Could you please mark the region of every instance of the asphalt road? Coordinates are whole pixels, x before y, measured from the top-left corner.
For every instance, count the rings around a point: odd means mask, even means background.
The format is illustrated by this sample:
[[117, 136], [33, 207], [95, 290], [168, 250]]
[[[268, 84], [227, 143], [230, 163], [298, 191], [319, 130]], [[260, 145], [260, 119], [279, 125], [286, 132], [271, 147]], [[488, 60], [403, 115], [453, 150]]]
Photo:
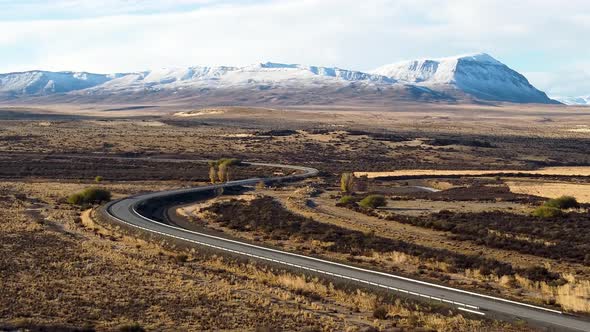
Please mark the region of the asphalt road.
[[142, 215], [137, 210], [139, 206], [149, 200], [175, 197], [185, 194], [204, 192], [223, 187], [242, 185], [252, 185], [262, 181], [292, 181], [317, 175], [318, 171], [312, 168], [287, 165], [251, 163], [260, 166], [278, 167], [299, 171], [294, 175], [262, 179], [256, 178], [234, 181], [228, 183], [144, 194], [130, 197], [111, 202], [101, 207], [104, 214], [117, 222], [149, 232], [199, 245], [275, 263], [330, 276], [406, 294], [410, 296], [428, 299], [432, 301], [441, 301], [476, 315], [483, 315], [499, 317], [506, 319], [520, 318], [538, 326], [548, 327], [555, 331], [590, 331], [590, 321], [553, 310], [490, 296], [421, 281], [391, 274], [365, 269], [358, 267], [255, 245], [230, 239], [192, 231], [169, 225]]

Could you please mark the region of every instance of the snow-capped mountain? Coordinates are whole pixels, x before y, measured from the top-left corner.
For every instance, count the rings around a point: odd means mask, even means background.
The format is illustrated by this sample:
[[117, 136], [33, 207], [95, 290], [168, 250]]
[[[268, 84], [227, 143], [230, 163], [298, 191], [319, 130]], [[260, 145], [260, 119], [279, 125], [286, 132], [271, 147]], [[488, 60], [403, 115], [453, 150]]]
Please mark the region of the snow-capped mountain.
[[99, 93], [107, 93], [119, 91], [165, 90], [176, 89], [207, 88], [234, 88], [255, 87], [269, 89], [275, 87], [308, 87], [335, 84], [347, 84], [351, 82], [377, 83], [384, 84], [394, 84], [394, 80], [383, 76], [335, 68], [307, 66], [273, 63], [268, 62], [244, 67], [195, 67], [171, 69], [163, 69], [123, 75], [83, 92], [88, 94]]
[[221, 100], [225, 103], [309, 103], [374, 102], [385, 104], [398, 100], [411, 101], [453, 101], [482, 99], [496, 101], [544, 103], [554, 103], [544, 93], [534, 88], [525, 77], [486, 54], [478, 54], [468, 56], [431, 60], [417, 60], [384, 66], [370, 73], [336, 68], [274, 63], [268, 62], [242, 67], [231, 67], [227, 66], [162, 69], [131, 73], [103, 74], [35, 71], [16, 73], [0, 74], [0, 100], [18, 101], [22, 99], [44, 101], [58, 100], [62, 102], [137, 101], [154, 99], [161, 100], [168, 99], [197, 100], [204, 103], [215, 103]]
[[569, 105], [586, 106], [590, 106], [590, 96], [585, 96], [587, 97], [555, 97], [554, 99], [564, 104]]
[[389, 77], [398, 81], [436, 89], [456, 89], [479, 99], [488, 100], [506, 101], [520, 103], [550, 103], [554, 102], [544, 93], [532, 86], [524, 76], [498, 61], [489, 55], [484, 53], [436, 59], [425, 59], [408, 61], [386, 65], [375, 70], [372, 73]]
[[110, 75], [94, 74], [83, 72], [59, 72], [37, 71], [31, 71], [27, 72], [20, 72], [16, 73], [0, 74], [0, 93], [14, 95], [38, 95], [58, 93], [62, 93], [89, 88], [102, 84], [110, 80], [116, 76]]

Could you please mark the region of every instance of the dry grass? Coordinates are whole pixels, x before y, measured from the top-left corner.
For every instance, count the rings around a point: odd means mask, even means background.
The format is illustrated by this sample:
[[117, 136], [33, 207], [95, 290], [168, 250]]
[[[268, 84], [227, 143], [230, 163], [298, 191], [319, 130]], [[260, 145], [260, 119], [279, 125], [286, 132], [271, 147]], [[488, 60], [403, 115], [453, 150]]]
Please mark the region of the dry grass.
[[590, 176], [590, 167], [578, 166], [580, 167], [548, 167], [535, 170], [459, 170], [437, 170], [415, 169], [408, 169], [383, 172], [370, 172], [358, 171], [354, 173], [356, 177], [365, 176], [369, 178], [390, 177], [421, 176], [443, 177], [448, 176], [481, 176], [501, 174], [515, 174], [519, 173], [527, 175], [561, 176]]
[[[264, 190], [263, 193], [278, 198], [286, 208], [298, 214], [323, 222], [354, 230], [365, 232], [373, 231], [382, 236], [467, 254], [479, 252], [486, 257], [509, 263], [519, 267], [529, 267], [543, 264], [550, 267], [550, 271], [558, 271], [565, 275], [572, 271], [588, 271], [588, 267], [525, 254], [516, 254], [512, 251], [492, 248], [467, 242], [451, 240], [442, 232], [402, 224], [364, 215], [347, 209], [334, 206], [334, 200], [325, 199], [326, 193], [316, 197], [312, 197], [314, 190], [308, 186], [295, 190]], [[505, 287], [507, 280], [515, 280], [511, 277], [499, 278], [481, 275], [476, 271], [467, 271], [463, 273], [457, 273], [441, 262], [427, 261], [398, 252], [374, 253], [369, 256], [354, 256], [357, 263], [364, 263], [384, 269], [391, 269], [409, 274], [415, 274], [420, 270], [424, 271], [419, 277], [438, 279], [441, 273], [448, 275], [451, 279], [446, 282], [456, 286], [470, 288], [493, 287], [505, 295], [533, 301], [547, 302], [552, 298], [566, 310], [585, 311], [583, 296], [580, 302], [579, 294], [583, 293], [587, 279], [575, 278], [567, 284], [553, 289], [545, 287], [531, 287], [526, 284], [511, 282], [511, 287]], [[350, 257], [326, 252], [323, 243], [309, 243], [282, 241], [273, 244], [296, 250], [307, 247], [340, 260], [346, 260]], [[510, 235], [510, 236], [536, 243], [541, 240], [524, 236]], [[252, 240], [260, 237], [250, 234], [236, 233], [235, 236], [246, 236]], [[438, 271], [432, 276], [428, 273]], [[232, 230], [224, 229], [231, 234]], [[545, 245], [552, 245], [548, 241]], [[580, 303], [574, 306], [573, 302]], [[310, 200], [313, 204], [307, 204]]]
[[553, 301], [560, 304], [565, 310], [576, 312], [581, 312], [585, 313], [590, 312], [590, 281], [586, 280], [579, 280], [574, 276], [570, 274], [565, 274], [564, 277], [568, 282], [567, 284], [559, 286], [553, 286], [543, 282], [532, 282], [520, 276], [515, 276], [516, 282], [523, 288], [528, 291], [540, 292], [543, 296], [542, 299], [547, 303]]
[[[317, 280], [270, 270], [261, 266], [236, 264], [221, 258], [208, 259], [195, 252], [183, 263], [177, 259], [179, 253], [165, 246], [150, 244], [102, 227], [86, 216], [77, 222], [80, 212], [58, 202], [63, 196], [87, 187], [96, 175], [91, 168], [84, 176], [69, 182], [62, 179], [39, 180], [51, 166], [19, 165], [14, 156], [19, 153], [42, 159], [48, 154], [107, 154], [209, 158], [237, 156], [245, 160], [264, 160], [314, 166], [329, 174], [361, 170], [372, 171], [415, 168], [472, 169], [484, 165], [499, 169], [520, 169], [533, 162], [564, 160], [581, 164], [588, 163], [587, 133], [567, 131], [590, 118], [590, 114], [552, 107], [405, 105], [400, 104], [392, 108], [367, 108], [319, 106], [315, 108], [291, 108], [287, 111], [245, 108], [225, 108], [220, 112], [173, 105], [159, 105], [153, 108], [104, 112], [118, 105], [60, 105], [12, 109], [53, 115], [62, 113], [106, 118], [95, 118], [0, 121], [0, 172], [6, 180], [0, 186], [7, 201], [0, 200], [0, 274], [0, 286], [3, 296], [0, 300], [0, 323], [21, 321], [49, 325], [60, 323], [70, 326], [92, 325], [102, 330], [137, 321], [155, 330], [248, 329], [263, 325], [296, 329], [312, 324], [326, 330], [353, 330], [370, 326], [391, 327], [392, 321], [373, 321], [372, 312], [375, 296], [365, 292], [343, 293]], [[297, 207], [301, 213], [322, 214], [320, 220], [360, 230], [380, 232], [387, 236], [462, 252], [480, 252], [501, 260], [526, 265], [541, 261], [548, 263], [557, 271], [588, 271], [589, 267], [556, 262], [540, 258], [450, 241], [444, 234], [393, 223], [325, 205], [325, 196], [312, 200], [320, 205], [317, 209], [304, 209], [308, 196], [283, 203]], [[499, 327], [457, 316], [440, 316], [393, 302], [388, 308], [389, 314], [403, 313], [399, 326], [419, 326], [442, 330], [504, 330], [510, 327]], [[104, 185], [118, 197], [145, 190], [158, 190], [186, 185], [178, 182], [112, 183], [106, 176]], [[437, 147], [428, 145], [428, 139], [450, 136], [480, 137], [493, 142], [498, 148], [483, 149], [464, 146]], [[372, 264], [386, 261], [386, 266], [413, 273], [420, 262], [404, 254], [392, 252], [364, 258]], [[575, 281], [570, 289], [545, 290], [546, 296], [553, 296], [570, 308], [582, 308], [575, 299], [585, 294], [583, 281]], [[367, 135], [348, 135], [353, 129], [407, 136], [407, 141], [383, 141]], [[489, 281], [457, 275], [453, 282], [471, 287], [485, 286]], [[292, 129], [296, 134], [282, 137], [258, 134], [271, 128]], [[285, 243], [295, 251], [299, 245], [321, 250], [327, 243]], [[425, 264], [427, 271], [446, 270], [435, 262]], [[527, 293], [539, 294], [545, 288], [532, 285]], [[493, 283], [518, 285], [517, 281], [502, 279]], [[36, 178], [37, 183], [21, 181], [24, 176]], [[140, 173], [133, 164], [126, 171]], [[183, 111], [194, 116], [172, 116]], [[15, 198], [14, 194], [24, 194], [29, 198]]]
[[[90, 216], [90, 211], [81, 211], [57, 202], [63, 195], [79, 188], [83, 184], [14, 182], [0, 183], [0, 275], [0, 325], [82, 327], [110, 330], [136, 322], [151, 330], [249, 330], [263, 326], [281, 327], [286, 330], [297, 330], [309, 325], [325, 331], [354, 331], [371, 326], [391, 328], [394, 320], [376, 321], [371, 317], [374, 303], [379, 300], [376, 295], [360, 291], [344, 291], [322, 281], [250, 263], [240, 263], [220, 257], [203, 255], [197, 251], [186, 252], [186, 259], [179, 259], [179, 253], [168, 245], [145, 242], [95, 222]], [[403, 327], [425, 327], [445, 331], [464, 331], [517, 328], [484, 321], [467, 319], [459, 314], [447, 315], [430, 312], [427, 306], [416, 307], [403, 301], [389, 304], [389, 311], [402, 317], [396, 324]], [[112, 187], [123, 191], [144, 190], [150, 187], [127, 184]]]
[[590, 203], [590, 184], [580, 184], [564, 182], [529, 181], [525, 180], [520, 181], [510, 181], [506, 182], [512, 192], [522, 194], [539, 196], [549, 198], [555, 198], [566, 195], [574, 195], [579, 203]]

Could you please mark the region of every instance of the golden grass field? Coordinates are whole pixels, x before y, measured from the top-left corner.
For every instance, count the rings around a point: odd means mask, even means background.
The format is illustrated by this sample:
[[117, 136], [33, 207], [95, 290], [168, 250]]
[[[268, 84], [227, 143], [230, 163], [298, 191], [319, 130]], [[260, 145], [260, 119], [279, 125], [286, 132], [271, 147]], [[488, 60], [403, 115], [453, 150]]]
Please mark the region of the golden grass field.
[[438, 170], [416, 169], [408, 169], [391, 171], [377, 172], [370, 172], [358, 171], [354, 172], [355, 176], [367, 176], [368, 178], [391, 177], [425, 176], [432, 177], [465, 176], [479, 176], [502, 175], [513, 174], [532, 175], [555, 176], [590, 176], [590, 167], [547, 167], [534, 170], [497, 169], [495, 170]]
[[590, 184], [580, 184], [554, 181], [524, 180], [514, 180], [512, 181], [508, 181], [507, 184], [512, 192], [530, 195], [534, 195], [549, 198], [554, 198], [566, 195], [574, 195], [579, 202], [584, 203], [590, 203]]

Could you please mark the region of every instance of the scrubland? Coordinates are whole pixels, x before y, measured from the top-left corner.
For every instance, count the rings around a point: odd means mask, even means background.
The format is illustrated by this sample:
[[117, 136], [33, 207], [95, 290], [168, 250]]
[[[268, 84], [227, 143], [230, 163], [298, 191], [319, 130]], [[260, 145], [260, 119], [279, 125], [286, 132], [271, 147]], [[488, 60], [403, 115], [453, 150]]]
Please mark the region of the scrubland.
[[[48, 115], [41, 120], [23, 117], [0, 120], [0, 291], [0, 327], [115, 330], [138, 324], [149, 330], [308, 330], [419, 329], [449, 331], [530, 330], [527, 326], [502, 323], [460, 314], [456, 310], [354, 287], [343, 287], [335, 282], [200, 250], [186, 251], [167, 241], [148, 241], [92, 218], [93, 214], [68, 204], [65, 197], [95, 185], [109, 190], [115, 199], [140, 192], [199, 185], [210, 181], [208, 165], [189, 160], [230, 158], [310, 166], [320, 169], [320, 177], [276, 188], [257, 188], [248, 202], [230, 201], [231, 195], [199, 207], [210, 211], [208, 216], [188, 210], [195, 226], [223, 230], [225, 234], [357, 264], [586, 314], [590, 311], [590, 269], [586, 256], [587, 204], [577, 211], [567, 211], [563, 219], [536, 220], [529, 214], [548, 197], [569, 194], [586, 203], [584, 187], [590, 183], [584, 167], [590, 165], [590, 137], [587, 132], [569, 130], [588, 116], [533, 108], [515, 109], [507, 107], [442, 108], [434, 105], [431, 110], [418, 107], [372, 110], [337, 108], [272, 110], [268, 109], [220, 108], [203, 111], [172, 107], [146, 112], [103, 113], [99, 108], [67, 109], [67, 117]], [[342, 195], [338, 186], [342, 172], [399, 172], [417, 170], [404, 178], [368, 179], [368, 187], [353, 193], [360, 199], [369, 194], [384, 195], [387, 205], [376, 209], [361, 210], [337, 204]], [[270, 175], [281, 170], [242, 166], [231, 174], [237, 178]], [[269, 208], [269, 216], [246, 219], [235, 216], [251, 214]], [[286, 216], [285, 223], [276, 227], [277, 216]], [[426, 192], [415, 187], [432, 187], [440, 192]], [[539, 174], [540, 169], [561, 171], [557, 173]]]

